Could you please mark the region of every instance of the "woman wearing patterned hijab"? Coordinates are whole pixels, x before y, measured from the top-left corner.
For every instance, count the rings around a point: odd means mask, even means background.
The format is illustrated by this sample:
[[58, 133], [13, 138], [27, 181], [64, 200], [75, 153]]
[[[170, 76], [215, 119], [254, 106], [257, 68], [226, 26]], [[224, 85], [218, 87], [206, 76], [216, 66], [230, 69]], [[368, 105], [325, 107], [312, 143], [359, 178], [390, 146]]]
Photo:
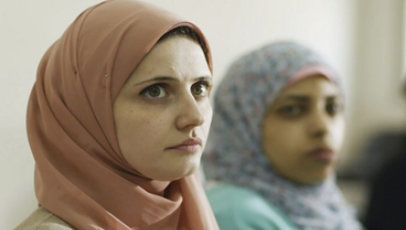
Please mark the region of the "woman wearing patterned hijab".
[[212, 110], [209, 99], [211, 86], [212, 65], [209, 47], [202, 33], [196, 26], [154, 6], [139, 1], [123, 0], [112, 0], [103, 2], [84, 11], [49, 49], [42, 59], [38, 69], [37, 78], [29, 100], [27, 119], [29, 141], [35, 160], [35, 190], [40, 207], [16, 229], [111, 229], [118, 230], [143, 229], [154, 230], [197, 229], [201, 230], [218, 229], [214, 216], [196, 175], [212, 118]]
[[216, 92], [213, 122], [204, 160], [205, 173], [208, 180], [218, 182], [208, 188], [208, 196], [221, 229], [279, 229], [346, 230], [361, 229], [351, 210], [346, 204], [341, 193], [335, 184], [334, 168], [342, 143], [344, 131], [343, 96], [338, 76], [321, 57], [302, 45], [290, 42], [280, 42], [268, 45], [243, 56], [233, 63]]

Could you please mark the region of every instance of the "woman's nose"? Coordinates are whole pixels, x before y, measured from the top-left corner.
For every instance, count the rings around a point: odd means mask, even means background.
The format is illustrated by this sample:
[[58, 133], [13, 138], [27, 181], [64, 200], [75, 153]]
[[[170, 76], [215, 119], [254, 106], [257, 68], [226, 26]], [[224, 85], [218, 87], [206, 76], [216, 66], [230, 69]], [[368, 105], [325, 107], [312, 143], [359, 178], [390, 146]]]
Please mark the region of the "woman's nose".
[[176, 125], [178, 129], [183, 130], [188, 129], [192, 129], [195, 127], [202, 125], [204, 121], [204, 116], [202, 112], [198, 101], [191, 95], [187, 95], [181, 100], [180, 101], [179, 107], [178, 116], [176, 120]]
[[318, 138], [325, 136], [329, 131], [329, 117], [327, 113], [323, 110], [322, 109], [318, 109], [311, 114], [311, 115], [308, 129], [311, 136]]

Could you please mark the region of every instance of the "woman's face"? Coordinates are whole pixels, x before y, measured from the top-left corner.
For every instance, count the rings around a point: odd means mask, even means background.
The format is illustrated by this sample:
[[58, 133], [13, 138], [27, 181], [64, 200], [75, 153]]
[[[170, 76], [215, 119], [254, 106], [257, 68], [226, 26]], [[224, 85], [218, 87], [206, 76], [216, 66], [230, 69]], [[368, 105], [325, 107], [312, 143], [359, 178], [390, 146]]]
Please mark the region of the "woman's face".
[[324, 77], [319, 75], [307, 77], [289, 86], [282, 91], [279, 96], [271, 106], [265, 118], [263, 126], [263, 146], [266, 154], [274, 169], [280, 174], [288, 179], [300, 183], [309, 184], [324, 181], [332, 171], [342, 144], [345, 124], [343, 110], [343, 99], [336, 85]]
[[211, 72], [206, 61], [205, 56], [199, 44], [184, 36], [175, 35], [157, 43], [154, 47], [138, 66], [122, 88], [114, 103], [114, 112], [117, 137], [122, 154], [132, 167], [147, 178], [166, 181], [179, 179], [193, 173], [199, 166], [202, 152], [205, 145], [212, 117], [212, 109], [209, 98], [212, 82]]

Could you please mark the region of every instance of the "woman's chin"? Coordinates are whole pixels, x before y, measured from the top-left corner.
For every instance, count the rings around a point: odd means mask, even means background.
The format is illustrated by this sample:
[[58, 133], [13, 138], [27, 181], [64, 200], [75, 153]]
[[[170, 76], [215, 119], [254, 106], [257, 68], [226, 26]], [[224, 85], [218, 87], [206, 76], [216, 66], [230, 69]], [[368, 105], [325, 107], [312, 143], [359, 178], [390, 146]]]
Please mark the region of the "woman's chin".
[[191, 175], [197, 171], [198, 165], [197, 166], [193, 165], [193, 166], [181, 168], [173, 169], [175, 170], [171, 171], [166, 170], [165, 172], [155, 173], [153, 175], [147, 176], [150, 178], [155, 180], [164, 181], [173, 181], [178, 180]]

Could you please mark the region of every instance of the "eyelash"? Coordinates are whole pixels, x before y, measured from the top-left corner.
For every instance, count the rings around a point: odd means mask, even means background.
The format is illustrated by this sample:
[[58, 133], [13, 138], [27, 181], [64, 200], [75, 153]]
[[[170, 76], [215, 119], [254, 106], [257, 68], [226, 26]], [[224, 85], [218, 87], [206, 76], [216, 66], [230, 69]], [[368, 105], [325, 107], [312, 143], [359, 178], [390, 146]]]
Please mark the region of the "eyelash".
[[204, 97], [209, 95], [210, 93], [211, 85], [209, 81], [205, 80], [201, 80], [197, 82], [192, 85], [191, 88], [192, 94], [193, 92], [193, 88], [194, 86], [203, 85], [205, 88], [204, 95], [196, 95], [194, 96], [200, 97]]
[[[281, 115], [285, 117], [294, 118], [299, 116], [304, 113], [305, 107], [306, 106], [298, 105], [285, 105], [287, 106], [283, 106], [276, 111]], [[291, 112], [292, 109], [297, 109], [300, 111], [295, 111], [295, 114], [291, 114], [292, 110]]]
[[[155, 100], [160, 99], [167, 96], [170, 91], [170, 87], [171, 86], [166, 83], [156, 83], [154, 84], [149, 86], [143, 89], [139, 94], [149, 99]], [[207, 96], [210, 94], [211, 84], [209, 81], [205, 80], [200, 80], [193, 84], [192, 85], [190, 89], [192, 93], [195, 97], [202, 98]], [[204, 86], [204, 90], [203, 95], [195, 95], [193, 91], [195, 86]], [[163, 90], [164, 95], [159, 97], [157, 96], [151, 96], [152, 89], [153, 90], [157, 88], [157, 87], [161, 90]], [[160, 91], [161, 95], [162, 91]]]
[[[277, 114], [278, 113], [284, 117], [289, 118], [297, 118], [306, 113], [308, 109], [308, 106], [304, 105], [287, 105], [281, 107], [277, 110]], [[339, 102], [327, 102], [324, 107], [325, 111], [331, 116], [335, 116], [335, 115], [340, 113], [343, 109], [343, 105]], [[295, 113], [291, 115], [292, 109], [296, 109]]]
[[326, 109], [327, 113], [328, 113], [333, 116], [334, 115], [339, 113], [344, 110], [343, 105], [343, 104], [339, 102], [330, 102], [326, 104]]
[[161, 97], [157, 98], [159, 97], [152, 96], [147, 94], [151, 92], [151, 91], [157, 87], [164, 90], [165, 95], [165, 97], [168, 92], [167, 85], [163, 83], [158, 83], [151, 85], [147, 87], [140, 92], [140, 96], [141, 95], [149, 99], [160, 99]]

